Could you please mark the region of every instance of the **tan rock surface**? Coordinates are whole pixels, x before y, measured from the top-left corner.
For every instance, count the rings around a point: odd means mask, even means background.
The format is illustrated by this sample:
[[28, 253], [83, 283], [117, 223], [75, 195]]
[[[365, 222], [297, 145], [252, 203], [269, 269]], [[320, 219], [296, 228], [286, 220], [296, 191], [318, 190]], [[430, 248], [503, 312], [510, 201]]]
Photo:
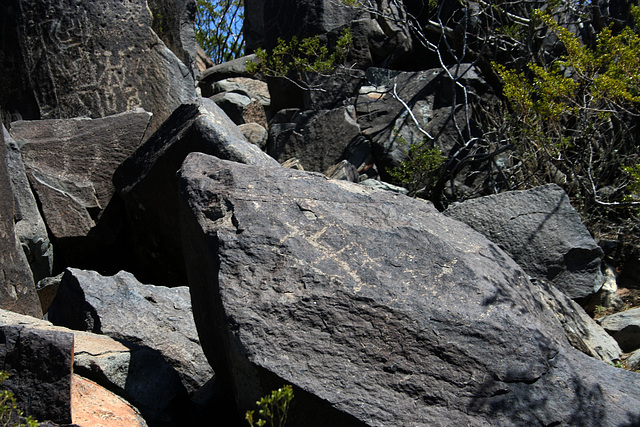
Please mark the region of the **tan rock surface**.
[[74, 423], [82, 427], [123, 427], [148, 426], [142, 418], [139, 412], [131, 405], [119, 397], [94, 382], [74, 374], [72, 382], [72, 419]]

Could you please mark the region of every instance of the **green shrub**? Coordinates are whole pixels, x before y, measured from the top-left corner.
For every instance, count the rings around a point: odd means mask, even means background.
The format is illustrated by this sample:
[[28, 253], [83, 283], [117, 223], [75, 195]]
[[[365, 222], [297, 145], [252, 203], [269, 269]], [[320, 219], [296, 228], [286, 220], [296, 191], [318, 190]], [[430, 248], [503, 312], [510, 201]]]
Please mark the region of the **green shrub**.
[[398, 134], [396, 129], [396, 139], [405, 154], [405, 159], [400, 165], [386, 170], [395, 183], [406, 186], [410, 195], [415, 195], [419, 192], [421, 193], [428, 192], [435, 182], [445, 158], [439, 148], [431, 146], [426, 138], [418, 143], [413, 143], [409, 144], [403, 136]]
[[300, 39], [294, 36], [291, 40], [286, 41], [280, 38], [275, 48], [269, 51], [260, 48], [256, 50], [257, 61], [247, 63], [247, 71], [251, 73], [261, 73], [269, 76], [285, 78], [301, 86], [305, 89], [312, 89], [306, 82], [306, 73], [333, 74], [336, 67], [345, 57], [353, 41], [353, 36], [348, 28], [342, 32], [340, 37], [337, 41], [334, 49], [330, 49], [327, 44], [322, 43], [319, 36]]
[[246, 412], [245, 418], [251, 427], [256, 426], [284, 427], [286, 425], [288, 412], [290, 403], [294, 396], [292, 385], [286, 385], [261, 398], [256, 404], [258, 407], [258, 419], [254, 420], [255, 411], [251, 410]]

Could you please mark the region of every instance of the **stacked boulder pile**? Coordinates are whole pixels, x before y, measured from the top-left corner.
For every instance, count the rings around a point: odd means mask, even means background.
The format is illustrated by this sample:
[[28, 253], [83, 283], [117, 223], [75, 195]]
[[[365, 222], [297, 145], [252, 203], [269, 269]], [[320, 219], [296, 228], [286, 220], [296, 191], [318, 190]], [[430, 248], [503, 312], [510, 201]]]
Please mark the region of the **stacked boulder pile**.
[[[289, 426], [528, 425], [632, 426], [640, 424], [640, 375], [612, 366], [640, 347], [635, 310], [594, 321], [582, 307], [604, 293], [603, 252], [590, 236], [563, 190], [553, 185], [489, 196], [451, 205], [445, 212], [384, 181], [386, 168], [399, 162], [398, 131], [409, 141], [416, 133], [416, 121], [451, 145], [454, 125], [446, 119], [453, 96], [443, 68], [399, 71], [413, 48], [403, 29], [330, 1], [246, 0], [248, 45], [266, 46], [289, 31], [332, 34], [349, 24], [356, 38], [358, 68], [334, 80], [316, 76], [326, 91], [298, 94], [278, 89], [280, 83], [246, 73], [247, 57], [198, 72], [193, 28], [194, 0], [71, 1], [11, 0], [1, 3], [0, 71], [4, 79], [0, 87], [0, 220], [0, 359], [10, 377], [1, 385], [14, 392], [23, 411], [50, 425], [106, 426], [245, 425], [244, 415], [262, 395], [290, 383], [295, 395], [289, 413]], [[458, 80], [470, 96], [494, 96], [475, 68]], [[406, 114], [405, 99], [412, 100], [412, 114]]]

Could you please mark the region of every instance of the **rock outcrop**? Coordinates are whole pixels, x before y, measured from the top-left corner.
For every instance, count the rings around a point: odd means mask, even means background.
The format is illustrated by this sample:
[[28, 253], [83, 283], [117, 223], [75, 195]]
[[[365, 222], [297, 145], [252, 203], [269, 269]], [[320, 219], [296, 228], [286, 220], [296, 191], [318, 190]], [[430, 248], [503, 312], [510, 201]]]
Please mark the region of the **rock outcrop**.
[[35, 198], [28, 180], [19, 147], [2, 125], [7, 152], [7, 164], [13, 191], [15, 203], [15, 230], [30, 267], [35, 282], [52, 275], [53, 270], [53, 249], [46, 226], [40, 212]]
[[184, 104], [174, 112], [166, 122], [118, 168], [114, 176], [114, 184], [125, 205], [127, 215], [132, 228], [132, 245], [136, 256], [134, 272], [140, 280], [150, 283], [174, 286], [187, 284], [184, 269], [178, 218], [178, 180], [176, 174], [185, 157], [191, 152], [201, 152], [243, 163], [270, 166], [278, 166], [277, 162], [245, 139], [237, 127], [217, 105], [209, 99], [200, 98]]
[[[31, 102], [17, 107], [18, 111], [28, 111], [27, 118], [59, 119], [85, 116], [95, 118], [116, 114], [139, 107], [153, 113], [152, 128], [156, 129], [181, 103], [195, 96], [194, 72], [189, 63], [185, 65], [161, 40], [152, 29], [152, 16], [146, 0], [135, 0], [124, 2], [113, 1], [98, 3], [87, 0], [73, 1], [41, 0], [36, 2], [24, 0], [11, 0], [3, 3], [0, 13], [6, 18], [9, 32], [16, 36], [14, 45], [4, 45], [5, 53], [18, 71], [27, 77], [21, 97]], [[158, 5], [164, 2], [156, 0], [151, 5]], [[33, 117], [32, 110], [37, 111], [37, 117]]]
[[27, 260], [16, 235], [14, 222], [15, 212], [14, 193], [7, 162], [7, 148], [4, 141], [4, 133], [0, 131], [0, 275], [3, 279], [0, 285], [0, 308], [38, 317], [42, 315], [40, 304], [36, 292], [34, 280]]
[[566, 193], [557, 185], [552, 184], [528, 190], [508, 192], [474, 199], [451, 205], [444, 214], [466, 223], [498, 245], [509, 254], [532, 276], [550, 281], [560, 290], [573, 299], [588, 297], [598, 291], [603, 283], [603, 276], [600, 268], [603, 251], [595, 242], [572, 206]]
[[63, 277], [58, 294], [48, 311], [48, 319], [55, 324], [73, 329], [105, 334], [120, 341], [155, 350], [177, 371], [186, 390], [191, 394], [202, 386], [214, 375], [201, 349], [192, 314], [189, 290], [185, 287], [168, 288], [141, 284], [130, 273], [122, 272], [110, 277], [106, 277], [94, 272], [69, 268]]
[[588, 425], [621, 425], [638, 419], [640, 377], [590, 358], [571, 347], [553, 313], [539, 300], [539, 291], [505, 252], [465, 225], [441, 215], [428, 203], [290, 169], [247, 166], [196, 153], [189, 155], [181, 168], [182, 230], [195, 319], [205, 352], [220, 377], [233, 391], [241, 412], [252, 407], [256, 399], [286, 382], [293, 384], [300, 402], [290, 412], [290, 422], [299, 425], [484, 425], [565, 424]]

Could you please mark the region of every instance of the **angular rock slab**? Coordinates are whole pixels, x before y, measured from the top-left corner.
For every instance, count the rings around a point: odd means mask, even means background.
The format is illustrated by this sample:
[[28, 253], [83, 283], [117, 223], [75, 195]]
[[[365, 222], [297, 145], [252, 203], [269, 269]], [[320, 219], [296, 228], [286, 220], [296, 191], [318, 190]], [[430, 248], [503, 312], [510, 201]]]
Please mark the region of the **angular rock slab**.
[[479, 198], [453, 204], [445, 211], [446, 215], [466, 223], [498, 245], [513, 257], [518, 264], [533, 277], [549, 280], [560, 290], [573, 299], [586, 297], [597, 292], [603, 284], [603, 276], [600, 268], [603, 251], [595, 242], [582, 222], [565, 192], [555, 183], [523, 191], [513, 191]]
[[41, 306], [36, 291], [34, 280], [27, 260], [16, 235], [15, 226], [15, 198], [7, 158], [8, 154], [4, 141], [4, 133], [0, 131], [0, 279], [0, 308], [38, 317], [42, 316]]
[[209, 99], [199, 98], [184, 104], [178, 108], [164, 124], [119, 167], [114, 176], [114, 183], [125, 204], [132, 231], [132, 236], [137, 266], [132, 272], [143, 282], [173, 286], [186, 284], [178, 218], [178, 180], [176, 174], [188, 153], [196, 151], [243, 163], [271, 166], [278, 166], [277, 162], [245, 139], [237, 127], [217, 105]]
[[636, 308], [624, 311], [598, 319], [600, 324], [619, 344], [622, 349], [626, 352], [631, 352], [640, 348], [640, 308]]
[[83, 116], [97, 118], [128, 111], [138, 107], [153, 113], [152, 128], [156, 129], [181, 103], [195, 96], [195, 83], [193, 70], [182, 62], [160, 39], [152, 29], [151, 16], [146, 0], [96, 2], [88, 0], [69, 1], [47, 0], [38, 1], [10, 0], [16, 7], [8, 10], [16, 14], [12, 18], [18, 38], [14, 52], [7, 53], [24, 60], [25, 72], [29, 77], [32, 97], [36, 99], [41, 118], [46, 119], [70, 118]]
[[42, 279], [51, 276], [53, 267], [53, 250], [44, 221], [42, 217], [28, 180], [19, 148], [4, 127], [2, 125], [7, 151], [7, 163], [13, 189], [15, 201], [15, 230], [30, 267], [35, 283]]
[[294, 109], [284, 110], [277, 114], [270, 123], [269, 130], [269, 139], [267, 145], [267, 153], [278, 161], [283, 162], [293, 157], [298, 158], [306, 171], [323, 172], [340, 161], [345, 150], [360, 134], [360, 129], [353, 116], [354, 112], [352, 108], [346, 107], [341, 107], [333, 110], [307, 111], [301, 111]]
[[200, 345], [192, 314], [189, 290], [185, 287], [169, 288], [140, 284], [131, 273], [121, 272], [109, 278], [92, 271], [86, 271], [70, 268], [65, 272], [57, 295], [48, 311], [48, 319], [55, 324], [73, 329], [105, 334], [116, 339], [157, 350], [178, 373], [187, 392], [193, 392], [210, 380], [213, 374]]
[[5, 322], [4, 314], [0, 320], [0, 366], [11, 375], [2, 384], [2, 388], [12, 391], [17, 400], [19, 406], [25, 413], [39, 420], [50, 420], [60, 424], [68, 424], [72, 422], [71, 403], [71, 382], [74, 348], [74, 336], [71, 332], [42, 328], [28, 324]]
[[187, 157], [181, 170], [182, 228], [195, 319], [203, 347], [218, 376], [234, 391], [240, 412], [253, 407], [256, 399], [284, 383], [293, 383], [298, 401], [289, 414], [293, 425], [433, 425], [616, 424], [640, 418], [640, 377], [594, 360], [570, 347], [555, 316], [537, 298], [539, 291], [532, 286], [521, 269], [502, 250], [465, 225], [442, 215], [428, 203], [291, 169], [250, 167], [195, 153]]
[[30, 183], [40, 201], [46, 223], [52, 234], [57, 239], [86, 236], [96, 224], [115, 192], [112, 180], [115, 170], [142, 142], [150, 124], [151, 114], [140, 110], [92, 120], [85, 118], [13, 122], [11, 133], [20, 148]]

